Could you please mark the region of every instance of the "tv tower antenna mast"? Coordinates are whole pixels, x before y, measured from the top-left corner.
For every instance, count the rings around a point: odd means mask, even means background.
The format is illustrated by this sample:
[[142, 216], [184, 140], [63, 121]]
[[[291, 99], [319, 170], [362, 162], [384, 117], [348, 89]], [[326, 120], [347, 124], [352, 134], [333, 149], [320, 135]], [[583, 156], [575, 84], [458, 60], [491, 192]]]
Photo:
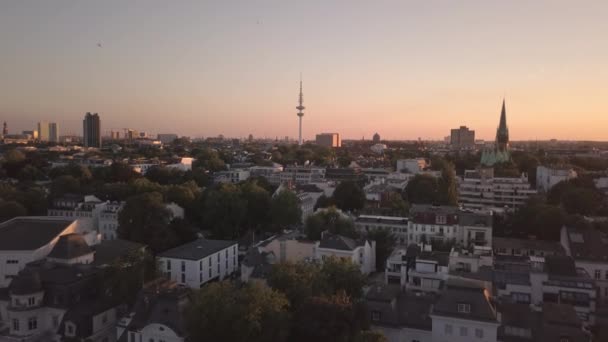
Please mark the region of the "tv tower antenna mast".
[[299, 119], [299, 128], [298, 145], [301, 146], [302, 144], [302, 118], [304, 115], [303, 111], [305, 108], [303, 105], [303, 101], [302, 82], [302, 78], [300, 74], [300, 85], [299, 100], [299, 104], [296, 108], [298, 111], [297, 115]]

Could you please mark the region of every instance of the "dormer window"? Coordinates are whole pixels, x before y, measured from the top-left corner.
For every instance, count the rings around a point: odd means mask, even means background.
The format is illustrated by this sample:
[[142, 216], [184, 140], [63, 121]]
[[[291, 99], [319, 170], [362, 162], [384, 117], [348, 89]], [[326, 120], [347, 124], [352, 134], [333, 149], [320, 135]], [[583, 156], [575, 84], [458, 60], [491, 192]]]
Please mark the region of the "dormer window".
[[374, 322], [380, 321], [381, 315], [382, 314], [378, 311], [372, 311], [372, 318], [371, 316], [372, 321], [376, 321]]
[[447, 220], [447, 217], [444, 215], [437, 215], [436, 218], [436, 224], [446, 224]]
[[66, 322], [65, 327], [65, 335], [68, 337], [74, 337], [75, 335], [75, 331], [76, 329], [74, 323], [70, 322]]
[[466, 313], [466, 314], [470, 313], [470, 304], [466, 303], [459, 303], [458, 306], [458, 313]]

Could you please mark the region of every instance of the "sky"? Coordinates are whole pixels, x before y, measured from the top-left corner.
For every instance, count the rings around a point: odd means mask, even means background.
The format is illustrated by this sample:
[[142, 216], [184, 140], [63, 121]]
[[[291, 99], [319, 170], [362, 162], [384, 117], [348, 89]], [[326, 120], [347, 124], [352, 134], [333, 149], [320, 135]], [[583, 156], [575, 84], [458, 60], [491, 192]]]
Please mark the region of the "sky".
[[494, 139], [502, 101], [505, 97], [511, 140], [539, 139], [608, 140], [608, 1], [450, 1], [326, 0], [224, 1], [40, 0], [0, 1], [0, 120], [7, 121], [11, 134], [34, 128], [38, 121], [58, 122], [61, 134], [81, 134], [84, 112], [99, 112], [103, 134], [128, 127], [152, 133], [176, 133], [189, 136], [271, 137], [297, 136], [297, 102], [300, 73], [304, 83], [304, 138], [311, 139], [319, 132], [339, 132], [343, 139], [370, 139], [377, 131], [383, 139], [442, 139], [450, 130], [463, 124], [476, 131], [476, 139]]

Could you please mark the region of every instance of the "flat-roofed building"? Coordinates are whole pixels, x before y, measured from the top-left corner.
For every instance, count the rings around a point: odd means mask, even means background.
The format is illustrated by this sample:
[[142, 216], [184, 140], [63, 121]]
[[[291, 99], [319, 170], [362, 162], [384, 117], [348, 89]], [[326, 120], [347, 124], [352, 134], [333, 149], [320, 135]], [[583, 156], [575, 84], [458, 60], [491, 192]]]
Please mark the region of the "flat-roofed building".
[[341, 141], [339, 133], [321, 133], [316, 135], [316, 144], [322, 146], [330, 148], [339, 147], [341, 147]]

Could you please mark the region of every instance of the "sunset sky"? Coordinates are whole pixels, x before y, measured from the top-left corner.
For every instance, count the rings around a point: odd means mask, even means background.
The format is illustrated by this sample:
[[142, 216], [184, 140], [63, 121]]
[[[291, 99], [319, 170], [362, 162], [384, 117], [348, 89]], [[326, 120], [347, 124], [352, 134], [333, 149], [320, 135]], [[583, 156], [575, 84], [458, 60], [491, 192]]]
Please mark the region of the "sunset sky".
[[82, 117], [88, 111], [100, 113], [103, 133], [128, 127], [155, 133], [178, 133], [182, 135], [244, 137], [251, 133], [256, 137], [297, 136], [297, 106], [299, 74], [303, 74], [305, 113], [303, 127], [307, 140], [320, 132], [338, 132], [345, 138], [370, 139], [376, 131], [385, 139], [442, 139], [451, 129], [464, 124], [476, 130], [478, 139], [493, 139], [498, 123], [502, 98], [506, 97], [511, 139], [575, 139], [608, 140], [608, 1], [365, 1], [255, 0], [233, 1], [159, 1], [11, 0], [0, 2], [0, 120], [8, 122], [11, 133], [34, 128], [38, 121], [56, 121], [62, 133], [82, 134]]

